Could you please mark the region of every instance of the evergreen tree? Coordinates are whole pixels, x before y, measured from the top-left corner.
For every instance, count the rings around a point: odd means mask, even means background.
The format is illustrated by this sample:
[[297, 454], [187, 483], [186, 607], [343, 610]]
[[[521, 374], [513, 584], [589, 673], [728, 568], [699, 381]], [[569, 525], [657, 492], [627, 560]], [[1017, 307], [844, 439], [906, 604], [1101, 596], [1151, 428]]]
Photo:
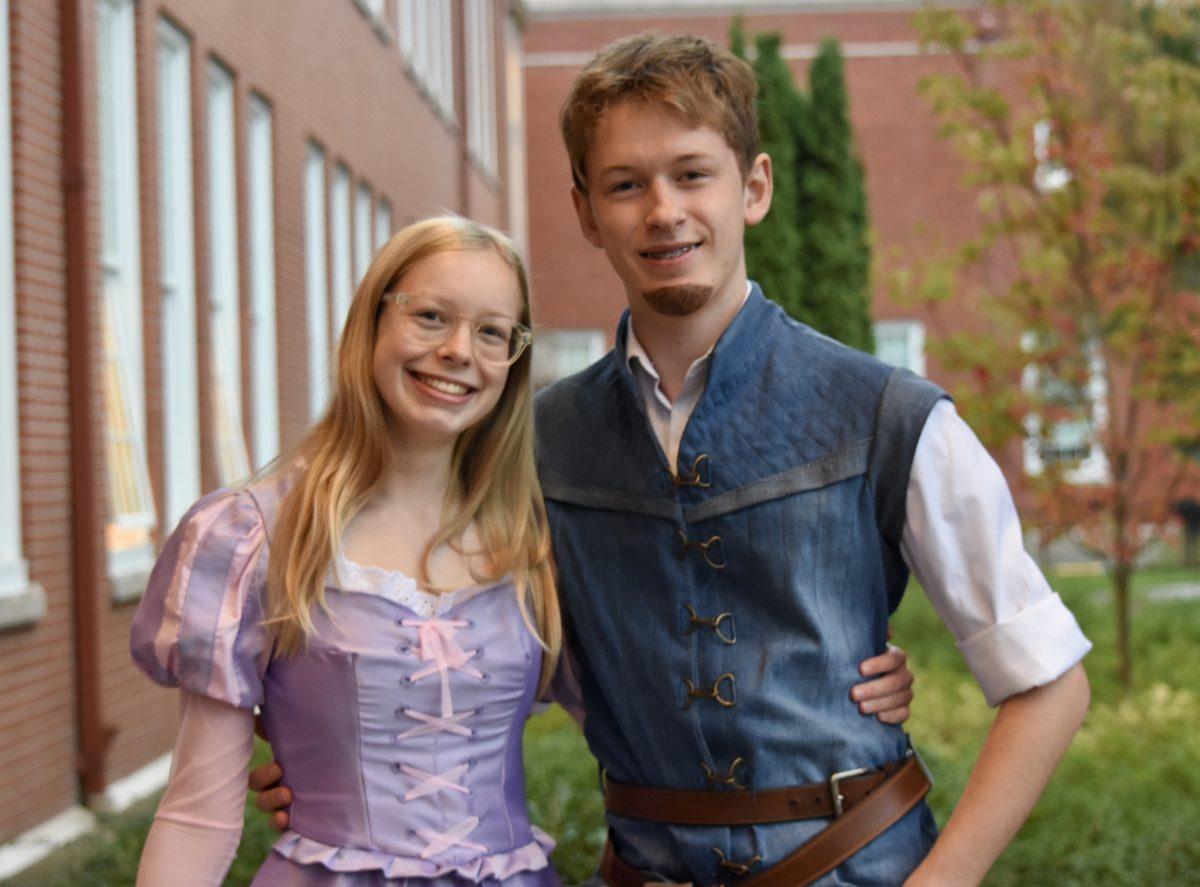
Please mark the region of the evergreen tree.
[[844, 343], [871, 353], [875, 349], [871, 321], [870, 252], [866, 198], [863, 171], [856, 155], [849, 117], [842, 56], [836, 40], [826, 39], [809, 69], [809, 112], [799, 119], [798, 171], [796, 176], [802, 264], [806, 282], [800, 316], [806, 323]]
[[[771, 156], [774, 188], [771, 210], [761, 223], [747, 228], [745, 238], [747, 270], [750, 277], [761, 285], [765, 294], [779, 303], [793, 316], [797, 316], [804, 285], [799, 234], [796, 175], [796, 122], [803, 113], [803, 99], [796, 88], [790, 70], [780, 54], [780, 37], [776, 34], [756, 35], [756, 57], [753, 63], [759, 86], [757, 106], [761, 150]], [[731, 32], [731, 46], [736, 54], [745, 57], [745, 36], [740, 20], [735, 19]]]

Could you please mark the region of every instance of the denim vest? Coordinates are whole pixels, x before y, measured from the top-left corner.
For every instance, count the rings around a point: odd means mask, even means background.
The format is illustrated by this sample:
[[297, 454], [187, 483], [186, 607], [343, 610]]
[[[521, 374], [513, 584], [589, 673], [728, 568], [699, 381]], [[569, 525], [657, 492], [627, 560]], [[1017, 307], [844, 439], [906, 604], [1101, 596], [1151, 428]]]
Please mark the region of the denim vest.
[[[583, 372], [546, 389], [537, 399], [538, 458], [571, 642], [581, 662], [588, 745], [612, 778], [641, 785], [693, 790], [742, 791], [824, 781], [834, 772], [899, 760], [908, 748], [903, 729], [860, 714], [848, 696], [860, 661], [885, 649], [887, 618], [898, 604], [909, 574], [898, 552], [909, 473], [920, 430], [943, 391], [926, 381], [835, 342], [790, 319], [756, 287], [712, 352], [707, 385], [682, 437], [676, 478], [651, 430], [626, 358], [624, 321], [614, 351]], [[616, 848], [630, 864], [672, 880], [711, 884], [730, 880], [720, 862], [753, 863], [752, 872], [776, 863], [827, 825], [825, 818], [739, 828], [674, 826], [608, 816]], [[819, 884], [898, 884], [924, 857], [937, 834], [924, 802]]]

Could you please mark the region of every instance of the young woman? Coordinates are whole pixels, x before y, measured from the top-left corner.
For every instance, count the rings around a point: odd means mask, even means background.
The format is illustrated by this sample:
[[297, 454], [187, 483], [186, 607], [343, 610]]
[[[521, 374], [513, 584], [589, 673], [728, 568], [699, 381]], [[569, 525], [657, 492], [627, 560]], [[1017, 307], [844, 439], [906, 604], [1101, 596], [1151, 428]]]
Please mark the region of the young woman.
[[527, 280], [516, 248], [499, 233], [459, 217], [414, 223], [387, 243], [359, 286], [342, 334], [332, 404], [296, 449], [244, 488], [214, 493], [193, 506], [165, 546], [133, 624], [133, 658], [156, 682], [182, 688], [182, 719], [169, 786], [142, 854], [139, 885], [220, 884], [237, 849], [257, 705], [295, 793], [290, 825], [253, 881], [255, 885], [488, 884], [529, 887], [559, 883], [546, 857], [554, 843], [529, 823], [525, 805], [520, 736], [531, 706], [554, 672], [560, 645], [560, 626], [549, 557], [549, 538], [533, 460]]

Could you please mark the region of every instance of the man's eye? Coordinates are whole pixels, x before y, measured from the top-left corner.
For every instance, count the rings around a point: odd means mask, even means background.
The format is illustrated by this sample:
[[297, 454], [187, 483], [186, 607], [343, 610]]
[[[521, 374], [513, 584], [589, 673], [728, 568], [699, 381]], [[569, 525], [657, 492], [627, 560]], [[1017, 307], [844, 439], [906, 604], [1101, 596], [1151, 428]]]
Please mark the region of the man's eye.
[[613, 193], [626, 192], [634, 189], [637, 186], [635, 182], [626, 180], [626, 181], [617, 182], [610, 187], [610, 192]]
[[681, 179], [688, 181], [698, 181], [707, 178], [707, 173], [701, 170], [690, 170], [685, 172], [681, 175]]

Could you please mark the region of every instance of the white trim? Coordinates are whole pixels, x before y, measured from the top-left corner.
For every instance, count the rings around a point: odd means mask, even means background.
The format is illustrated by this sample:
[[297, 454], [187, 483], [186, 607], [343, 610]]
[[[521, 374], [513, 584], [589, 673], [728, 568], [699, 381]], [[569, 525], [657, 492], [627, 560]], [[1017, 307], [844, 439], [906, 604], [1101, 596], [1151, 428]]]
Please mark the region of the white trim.
[[[1090, 374], [1083, 398], [1086, 402], [1087, 418], [1072, 422], [1059, 422], [1045, 435], [1041, 415], [1035, 412], [1029, 413], [1024, 420], [1026, 435], [1023, 442], [1024, 469], [1029, 476], [1041, 475], [1045, 471], [1044, 444], [1060, 443], [1071, 433], [1071, 429], [1086, 425], [1083, 435], [1089, 439], [1085, 455], [1063, 474], [1064, 479], [1071, 484], [1094, 484], [1107, 483], [1110, 479], [1110, 469], [1103, 447], [1096, 441], [1108, 422], [1107, 401], [1107, 385], [1102, 358], [1098, 349], [1093, 348], [1089, 363]], [[1043, 384], [1041, 368], [1035, 361], [1024, 367], [1022, 374], [1022, 388], [1027, 392], [1037, 393]], [[1022, 335], [1021, 346], [1024, 351], [1032, 351], [1036, 342], [1032, 333]]]
[[465, 22], [464, 43], [466, 54], [467, 110], [467, 142], [470, 153], [485, 172], [494, 177], [497, 172], [495, 66], [493, 6], [486, 0], [465, 0]]
[[506, 67], [504, 104], [507, 171], [506, 181], [509, 211], [509, 231], [523, 254], [529, 255], [528, 221], [529, 213], [529, 197], [527, 175], [527, 144], [525, 103], [524, 99], [525, 81], [522, 70], [522, 36], [520, 26], [515, 17], [511, 15], [504, 19], [505, 52], [503, 61]]
[[917, 11], [926, 5], [947, 6], [982, 5], [982, 0], [848, 0], [753, 0], [741, 3], [724, 0], [521, 0], [527, 21], [538, 23], [557, 20], [584, 19], [666, 17], [731, 17], [736, 14], [751, 15], [758, 13], [827, 14], [833, 12], [874, 12]]
[[173, 527], [200, 494], [199, 416], [195, 282], [193, 176], [190, 69], [190, 40], [164, 18], [157, 22], [159, 207], [162, 337], [163, 480], [164, 526]]
[[270, 104], [259, 95], [251, 95], [249, 105], [248, 146], [248, 171], [251, 283], [249, 322], [251, 373], [250, 381], [253, 424], [253, 465], [259, 469], [276, 456], [280, 448], [276, 328], [276, 301], [273, 160], [273, 112]]
[[211, 386], [218, 484], [225, 486], [240, 482], [249, 472], [249, 461], [242, 422], [242, 371], [238, 244], [237, 179], [235, 137], [235, 89], [233, 75], [215, 59], [210, 59], [207, 66], [207, 112], [209, 272], [209, 304], [212, 377]]
[[23, 555], [21, 508], [18, 389], [17, 384], [18, 363], [16, 341], [15, 273], [12, 173], [12, 152], [8, 0], [0, 0], [0, 359], [3, 363], [0, 373], [0, 599], [20, 597], [29, 587], [28, 565]]
[[[849, 59], [878, 59], [909, 58], [945, 54], [934, 47], [924, 48], [917, 41], [865, 41], [842, 43], [841, 48], [843, 57]], [[557, 67], [580, 68], [595, 57], [595, 51], [545, 51], [525, 54], [522, 65], [526, 68], [552, 68]], [[816, 58], [820, 51], [820, 44], [804, 43], [800, 44], [786, 44], [780, 48], [780, 55], [787, 60], [810, 60]], [[968, 41], [963, 48], [967, 53], [974, 53], [979, 49], [976, 41]]]
[[120, 813], [165, 787], [169, 777], [173, 753], [167, 752], [130, 774], [109, 784], [94, 806], [111, 813]]
[[351, 237], [350, 225], [351, 215], [351, 198], [350, 173], [346, 166], [340, 163], [335, 167], [330, 196], [332, 251], [332, 286], [334, 339], [338, 339], [347, 316], [352, 296]]
[[329, 394], [329, 309], [325, 184], [325, 153], [317, 144], [309, 142], [305, 170], [305, 252], [307, 327], [308, 331], [308, 355], [309, 417], [315, 419], [324, 410]]
[[58, 849], [95, 829], [97, 822], [95, 814], [81, 806], [74, 805], [0, 846], [0, 879], [9, 878], [41, 861]]
[[[886, 320], [875, 322], [874, 329], [876, 344], [876, 357], [890, 364], [907, 369], [921, 376], [926, 376], [925, 329], [923, 322], [912, 320]], [[903, 349], [903, 355], [896, 355], [881, 346], [883, 341], [890, 340], [889, 344], [898, 345]]]
[[539, 388], [582, 370], [602, 357], [607, 349], [606, 333], [600, 329], [555, 329], [535, 332], [532, 374], [535, 386]]
[[366, 272], [374, 255], [374, 247], [372, 205], [372, 191], [365, 182], [360, 182], [355, 191], [354, 224], [354, 285], [358, 286]]
[[389, 241], [392, 235], [393, 216], [390, 202], [386, 198], [380, 197], [376, 204], [374, 218], [374, 248], [376, 252]]

